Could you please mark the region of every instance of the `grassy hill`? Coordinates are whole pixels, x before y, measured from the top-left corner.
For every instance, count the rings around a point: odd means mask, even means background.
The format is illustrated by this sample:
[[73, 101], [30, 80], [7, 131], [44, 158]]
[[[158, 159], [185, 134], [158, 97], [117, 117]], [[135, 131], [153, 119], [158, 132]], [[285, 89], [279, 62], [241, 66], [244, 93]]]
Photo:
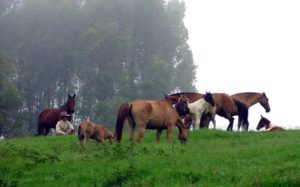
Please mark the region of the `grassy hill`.
[[164, 133], [161, 142], [155, 143], [155, 131], [146, 131], [144, 143], [130, 143], [126, 132], [121, 144], [111, 144], [107, 143], [100, 145], [91, 139], [85, 149], [81, 148], [76, 136], [44, 137], [34, 137], [8, 140], [0, 142], [0, 186], [132, 186], [262, 186], [300, 186], [300, 131], [292, 131], [269, 133], [247, 132], [228, 132], [217, 130], [201, 130], [190, 132], [188, 144], [180, 144], [176, 138], [177, 132], [173, 132], [173, 139], [171, 143], [166, 143]]

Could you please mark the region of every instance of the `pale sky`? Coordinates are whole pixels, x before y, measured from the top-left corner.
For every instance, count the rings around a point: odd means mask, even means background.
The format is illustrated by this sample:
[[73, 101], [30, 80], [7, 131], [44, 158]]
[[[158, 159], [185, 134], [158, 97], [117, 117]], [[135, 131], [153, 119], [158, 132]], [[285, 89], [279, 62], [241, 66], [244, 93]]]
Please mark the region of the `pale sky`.
[[[281, 126], [285, 128], [300, 128], [300, 122], [299, 118], [300, 112], [300, 97], [299, 88], [300, 74], [298, 66], [300, 66], [300, 0], [250, 0], [184, 0], [186, 4], [186, 9], [185, 24], [189, 32], [189, 44], [193, 52], [194, 62], [198, 65], [196, 86], [199, 92], [203, 93], [207, 91], [214, 92], [222, 92], [230, 94], [241, 92], [265, 92], [269, 99], [271, 109], [271, 113], [266, 113], [259, 103], [251, 107], [249, 111], [249, 129], [255, 129], [261, 114], [269, 119], [273, 124]], [[229, 122], [223, 118], [216, 117], [217, 128], [226, 128]], [[236, 129], [237, 117], [235, 117], [234, 129]]]

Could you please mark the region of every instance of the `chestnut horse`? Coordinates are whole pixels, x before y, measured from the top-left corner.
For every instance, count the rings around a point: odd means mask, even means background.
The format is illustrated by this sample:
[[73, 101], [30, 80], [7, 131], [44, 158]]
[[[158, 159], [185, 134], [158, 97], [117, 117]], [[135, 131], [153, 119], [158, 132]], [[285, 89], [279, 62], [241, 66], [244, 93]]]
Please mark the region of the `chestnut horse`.
[[114, 138], [114, 137], [113, 133], [109, 131], [106, 127], [100, 124], [97, 124], [93, 122], [88, 120], [85, 120], [81, 122], [78, 129], [78, 138], [81, 144], [81, 146], [84, 146], [87, 142], [89, 138], [94, 139], [99, 143], [104, 143], [104, 140], [107, 139], [112, 143], [112, 141]]
[[[181, 106], [180, 108], [184, 111], [188, 110], [188, 112], [190, 115], [196, 130], [199, 129], [200, 121], [202, 114], [204, 114], [209, 113], [212, 117], [212, 121], [215, 129], [216, 125], [215, 118], [215, 113], [216, 109], [213, 98], [211, 93], [207, 92], [203, 97], [204, 98], [199, 99], [194, 102], [190, 103], [188, 98], [187, 97], [183, 95], [180, 97], [176, 106]], [[186, 123], [190, 123], [186, 121], [186, 116], [184, 122]], [[180, 103], [182, 104], [177, 104]]]
[[[270, 112], [271, 108], [270, 110], [269, 100], [265, 93], [249, 92], [244, 92], [242, 93], [237, 93], [230, 96], [234, 98], [234, 99], [239, 101], [246, 105], [246, 106], [248, 109], [252, 106], [258, 103], [264, 108], [267, 113]], [[248, 125], [244, 126], [243, 128], [246, 130], [248, 130]], [[240, 121], [238, 124], [238, 129], [240, 129], [241, 125]]]
[[[71, 115], [72, 113], [74, 113], [75, 101], [75, 95], [76, 97], [75, 93], [73, 96], [68, 95], [68, 98], [66, 102], [59, 108], [51, 109], [49, 108], [44, 110], [39, 114], [38, 121], [38, 134], [36, 135], [48, 135], [51, 128], [56, 128], [56, 124], [60, 119], [60, 114], [62, 111], [66, 111], [67, 113]], [[71, 121], [71, 116], [70, 117], [68, 120]]]
[[126, 102], [120, 106], [118, 113], [116, 123], [115, 131], [115, 135], [117, 142], [120, 142], [122, 137], [122, 130], [126, 119], [128, 120], [129, 126], [130, 140], [133, 141], [134, 139], [134, 130], [137, 125], [138, 129], [138, 136], [137, 141], [140, 142], [143, 140], [144, 133], [146, 129], [157, 129], [156, 140], [159, 141], [163, 129], [167, 129], [167, 141], [170, 141], [172, 129], [175, 125], [179, 130], [178, 139], [182, 142], [186, 142], [188, 134], [188, 130], [180, 118], [176, 111], [168, 101], [164, 100], [144, 100], [140, 99]]
[[[227, 130], [232, 130], [234, 120], [233, 116], [238, 115], [239, 117], [239, 121], [240, 121], [247, 124], [248, 122], [248, 110], [246, 106], [241, 102], [232, 98], [231, 96], [225, 93], [214, 93], [212, 94], [216, 109], [216, 114], [227, 119], [229, 122], [229, 126], [228, 124]], [[198, 98], [202, 96], [203, 98], [203, 94], [198, 93], [186, 92], [188, 93], [182, 92], [184, 93], [179, 93], [166, 96], [165, 94], [165, 98], [167, 99], [174, 102], [180, 98], [180, 95], [184, 95], [190, 99], [191, 98], [193, 99]], [[178, 112], [179, 113], [185, 113], [186, 110], [183, 110], [184, 107], [179, 107], [179, 103], [178, 102], [175, 106]], [[181, 108], [181, 111], [178, 111], [179, 108]], [[201, 118], [201, 124], [202, 120], [206, 120]], [[207, 126], [208, 128], [208, 124], [204, 125]], [[204, 126], [202, 124], [199, 126]]]
[[274, 125], [271, 124], [271, 121], [261, 115], [261, 118], [258, 124], [256, 129], [259, 130], [264, 127], [265, 127], [265, 132], [278, 131], [283, 131], [285, 130], [281, 127]]

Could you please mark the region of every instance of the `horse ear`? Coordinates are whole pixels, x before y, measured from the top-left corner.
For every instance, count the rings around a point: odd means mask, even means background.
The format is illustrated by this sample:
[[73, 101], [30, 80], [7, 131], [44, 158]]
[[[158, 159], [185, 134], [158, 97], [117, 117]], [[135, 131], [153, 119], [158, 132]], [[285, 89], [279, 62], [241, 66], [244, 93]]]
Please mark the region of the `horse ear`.
[[163, 94], [165, 98], [168, 96], [165, 92]]
[[68, 94], [68, 98], [71, 98], [71, 96], [72, 95]]
[[74, 92], [73, 98], [75, 98], [76, 94]]

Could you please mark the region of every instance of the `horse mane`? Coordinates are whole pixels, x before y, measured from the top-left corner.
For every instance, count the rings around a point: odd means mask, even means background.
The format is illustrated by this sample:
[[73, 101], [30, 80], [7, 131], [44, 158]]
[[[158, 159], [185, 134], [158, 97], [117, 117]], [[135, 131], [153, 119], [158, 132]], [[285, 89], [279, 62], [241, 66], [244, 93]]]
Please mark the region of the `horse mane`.
[[176, 93], [168, 95], [169, 96], [176, 96], [184, 94], [200, 94], [197, 92], [180, 92]]

